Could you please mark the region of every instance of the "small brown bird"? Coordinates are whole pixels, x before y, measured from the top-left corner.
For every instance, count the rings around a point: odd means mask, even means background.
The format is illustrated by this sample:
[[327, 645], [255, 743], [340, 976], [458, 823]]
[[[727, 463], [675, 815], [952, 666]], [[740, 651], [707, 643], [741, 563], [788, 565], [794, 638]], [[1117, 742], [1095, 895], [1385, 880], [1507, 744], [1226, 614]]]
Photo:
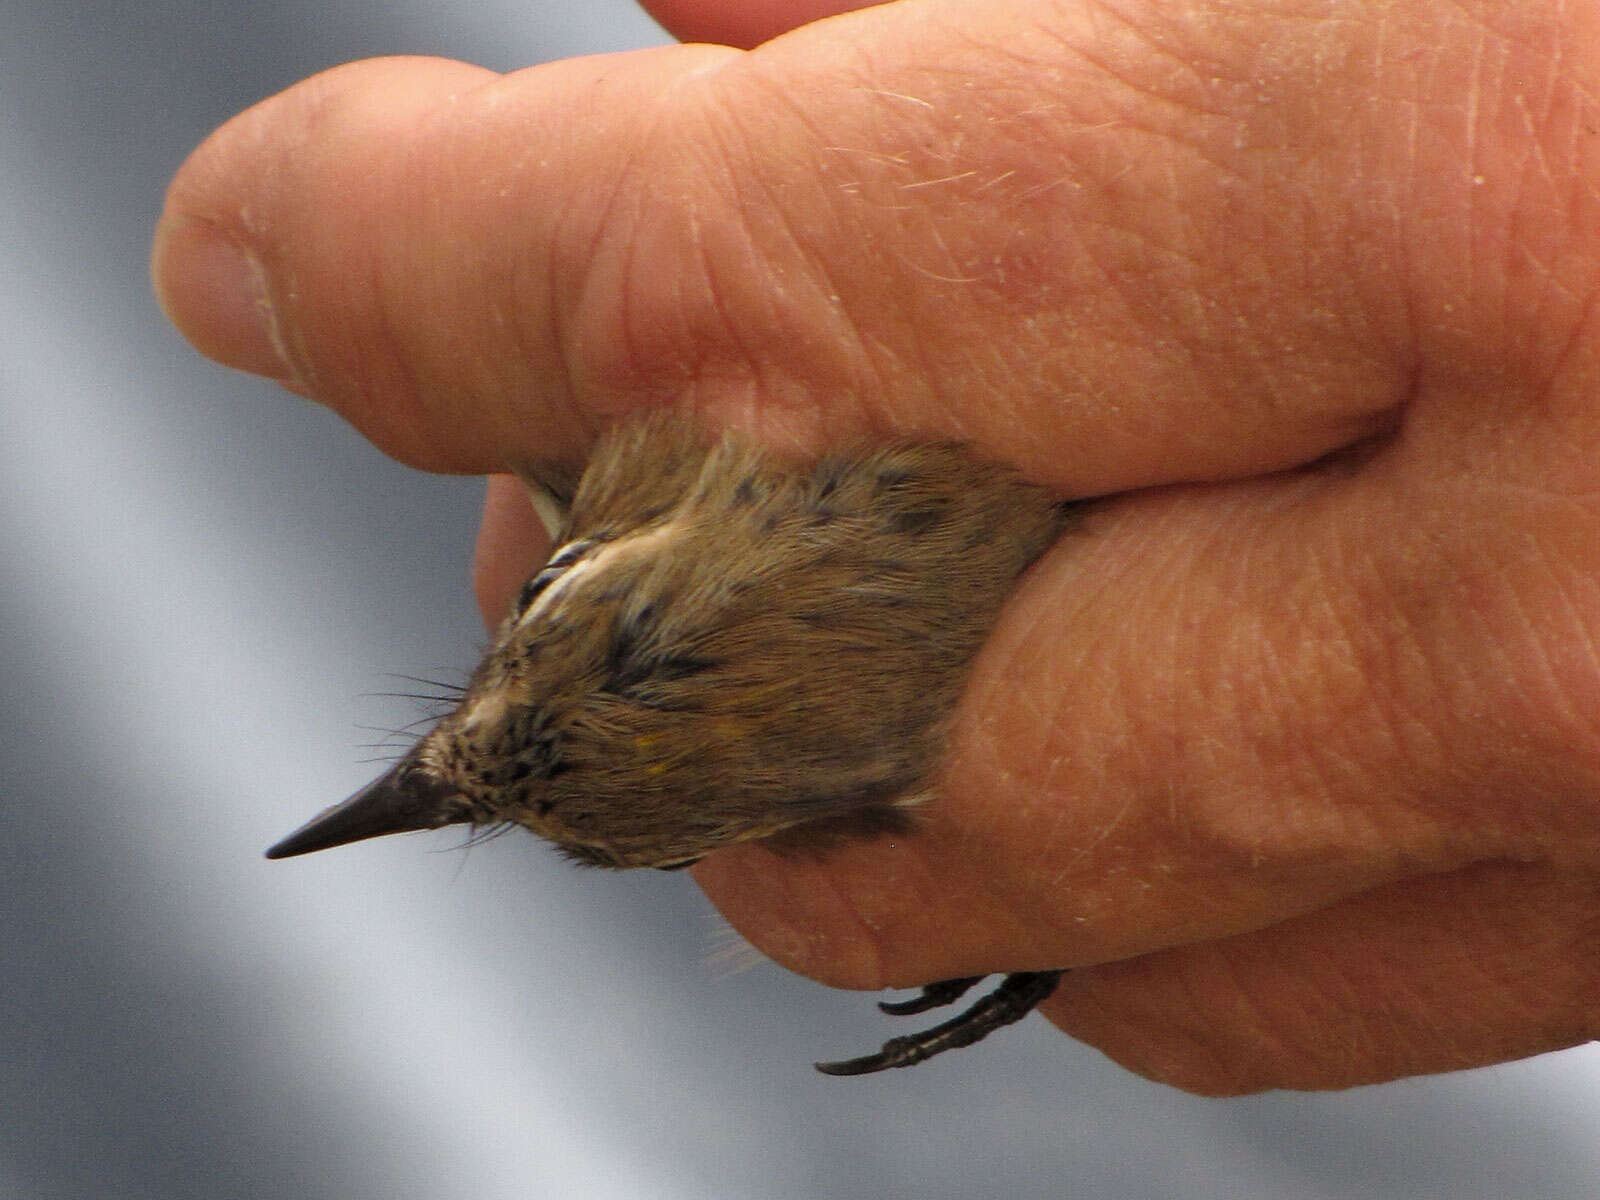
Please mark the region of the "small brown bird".
[[[376, 781], [269, 849], [268, 858], [282, 858], [395, 832], [453, 825], [523, 825], [584, 864], [680, 869], [720, 846], [762, 837], [798, 847], [910, 828], [910, 812], [926, 798], [970, 663], [1019, 575], [1059, 535], [1068, 511], [1045, 490], [955, 444], [894, 444], [802, 462], [727, 436], [707, 442], [687, 418], [667, 412], [625, 422], [602, 437], [578, 485], [555, 553], [524, 586], [455, 709]], [[875, 1056], [817, 1066], [829, 1074], [854, 1074], [912, 1064], [1021, 1018], [1054, 989], [1060, 971], [1013, 974], [964, 1014], [921, 1034], [893, 1039]], [[914, 1000], [880, 1006], [890, 1013], [914, 1013], [952, 1002], [981, 977], [930, 984]]]

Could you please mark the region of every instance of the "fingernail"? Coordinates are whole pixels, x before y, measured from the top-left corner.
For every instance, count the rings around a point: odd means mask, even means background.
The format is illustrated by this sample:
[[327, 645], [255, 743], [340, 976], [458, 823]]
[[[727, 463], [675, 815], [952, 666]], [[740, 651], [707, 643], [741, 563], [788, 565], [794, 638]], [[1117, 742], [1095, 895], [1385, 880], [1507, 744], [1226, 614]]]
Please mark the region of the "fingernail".
[[277, 379], [290, 379], [292, 372], [284, 356], [264, 272], [258, 260], [211, 222], [183, 216], [167, 215], [160, 222], [154, 240], [151, 271], [157, 301], [167, 317], [200, 352], [224, 365]]

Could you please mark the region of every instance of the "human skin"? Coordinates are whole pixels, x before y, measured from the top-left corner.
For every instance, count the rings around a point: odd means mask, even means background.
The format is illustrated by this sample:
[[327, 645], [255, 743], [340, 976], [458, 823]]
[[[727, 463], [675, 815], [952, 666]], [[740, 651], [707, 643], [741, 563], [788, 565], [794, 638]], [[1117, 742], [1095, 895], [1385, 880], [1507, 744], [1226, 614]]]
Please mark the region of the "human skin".
[[[1206, 1094], [1336, 1087], [1501, 1061], [1583, 1042], [1600, 1031], [1600, 259], [1600, 41], [1593, 7], [1540, 3], [1042, 3], [903, 0], [802, 27], [751, 51], [692, 45], [562, 62], [505, 75], [426, 58], [359, 62], [312, 78], [234, 119], [199, 148], [174, 179], [156, 237], [153, 272], [164, 308], [199, 350], [331, 405], [389, 454], [428, 470], [497, 473], [536, 461], [580, 462], [594, 431], [623, 411], [668, 401], [693, 404], [704, 421], [798, 448], [892, 436], [964, 439], [1069, 496], [1099, 499], [1025, 579], [975, 666], [938, 782], [912, 836], [853, 843], [816, 862], [745, 845], [708, 856], [694, 876], [740, 932], [780, 963], [836, 986], [875, 988], [985, 972], [1073, 966], [1043, 1013], [1143, 1075]], [[514, 484], [492, 479], [475, 575], [490, 620], [549, 548]], [[661, 0], [655, 11], [675, 31], [747, 45], [779, 31], [785, 17], [730, 0]]]

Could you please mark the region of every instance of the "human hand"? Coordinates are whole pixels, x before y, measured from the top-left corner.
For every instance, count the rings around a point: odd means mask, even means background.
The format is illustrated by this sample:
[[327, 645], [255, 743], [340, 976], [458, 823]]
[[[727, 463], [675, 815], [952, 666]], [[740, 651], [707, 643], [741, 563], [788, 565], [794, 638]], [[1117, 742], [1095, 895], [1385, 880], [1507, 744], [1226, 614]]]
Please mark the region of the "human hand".
[[[1241, 4], [1092, 6], [907, 0], [800, 29], [749, 54], [700, 45], [557, 63], [506, 76], [433, 59], [367, 61], [318, 76], [238, 117], [197, 151], [172, 184], [153, 267], [166, 310], [201, 350], [329, 403], [390, 454], [431, 469], [497, 472], [540, 459], [578, 461], [593, 428], [637, 405], [686, 400], [705, 418], [795, 446], [898, 434], [964, 438], [1067, 494], [1105, 499], [1024, 581], [977, 665], [958, 715], [940, 791], [913, 837], [848, 845], [820, 864], [735, 846], [694, 869], [700, 883], [747, 938], [785, 965], [836, 985], [873, 987], [994, 971], [1074, 966], [1043, 1012], [1137, 1071], [1198, 1092], [1338, 1086], [1502, 1060], [1580, 1042], [1600, 1030], [1600, 488], [1600, 381], [1596, 24], [1582, 6], [1403, 3], [1307, 14]], [[492, 618], [547, 548], [520, 496], [493, 484], [479, 554], [479, 597]], [[712, 36], [735, 16], [707, 0], [679, 0], [663, 18]]]

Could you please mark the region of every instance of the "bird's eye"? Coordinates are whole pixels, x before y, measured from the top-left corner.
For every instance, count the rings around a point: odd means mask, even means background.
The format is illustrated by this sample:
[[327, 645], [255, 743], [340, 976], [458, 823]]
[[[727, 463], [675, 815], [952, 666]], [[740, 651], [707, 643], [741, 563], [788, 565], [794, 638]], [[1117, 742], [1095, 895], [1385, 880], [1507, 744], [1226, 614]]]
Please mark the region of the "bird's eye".
[[545, 566], [522, 586], [517, 598], [514, 611], [518, 617], [524, 614], [536, 598], [558, 578], [590, 552], [595, 544], [592, 540], [585, 539], [568, 543], [557, 549]]
[[545, 569], [565, 569], [586, 555], [595, 545], [589, 538], [568, 543], [558, 548], [550, 558]]
[[525, 612], [540, 593], [546, 589], [553, 580], [561, 574], [560, 570], [547, 567], [525, 582], [520, 590], [515, 603], [515, 613], [519, 616]]

